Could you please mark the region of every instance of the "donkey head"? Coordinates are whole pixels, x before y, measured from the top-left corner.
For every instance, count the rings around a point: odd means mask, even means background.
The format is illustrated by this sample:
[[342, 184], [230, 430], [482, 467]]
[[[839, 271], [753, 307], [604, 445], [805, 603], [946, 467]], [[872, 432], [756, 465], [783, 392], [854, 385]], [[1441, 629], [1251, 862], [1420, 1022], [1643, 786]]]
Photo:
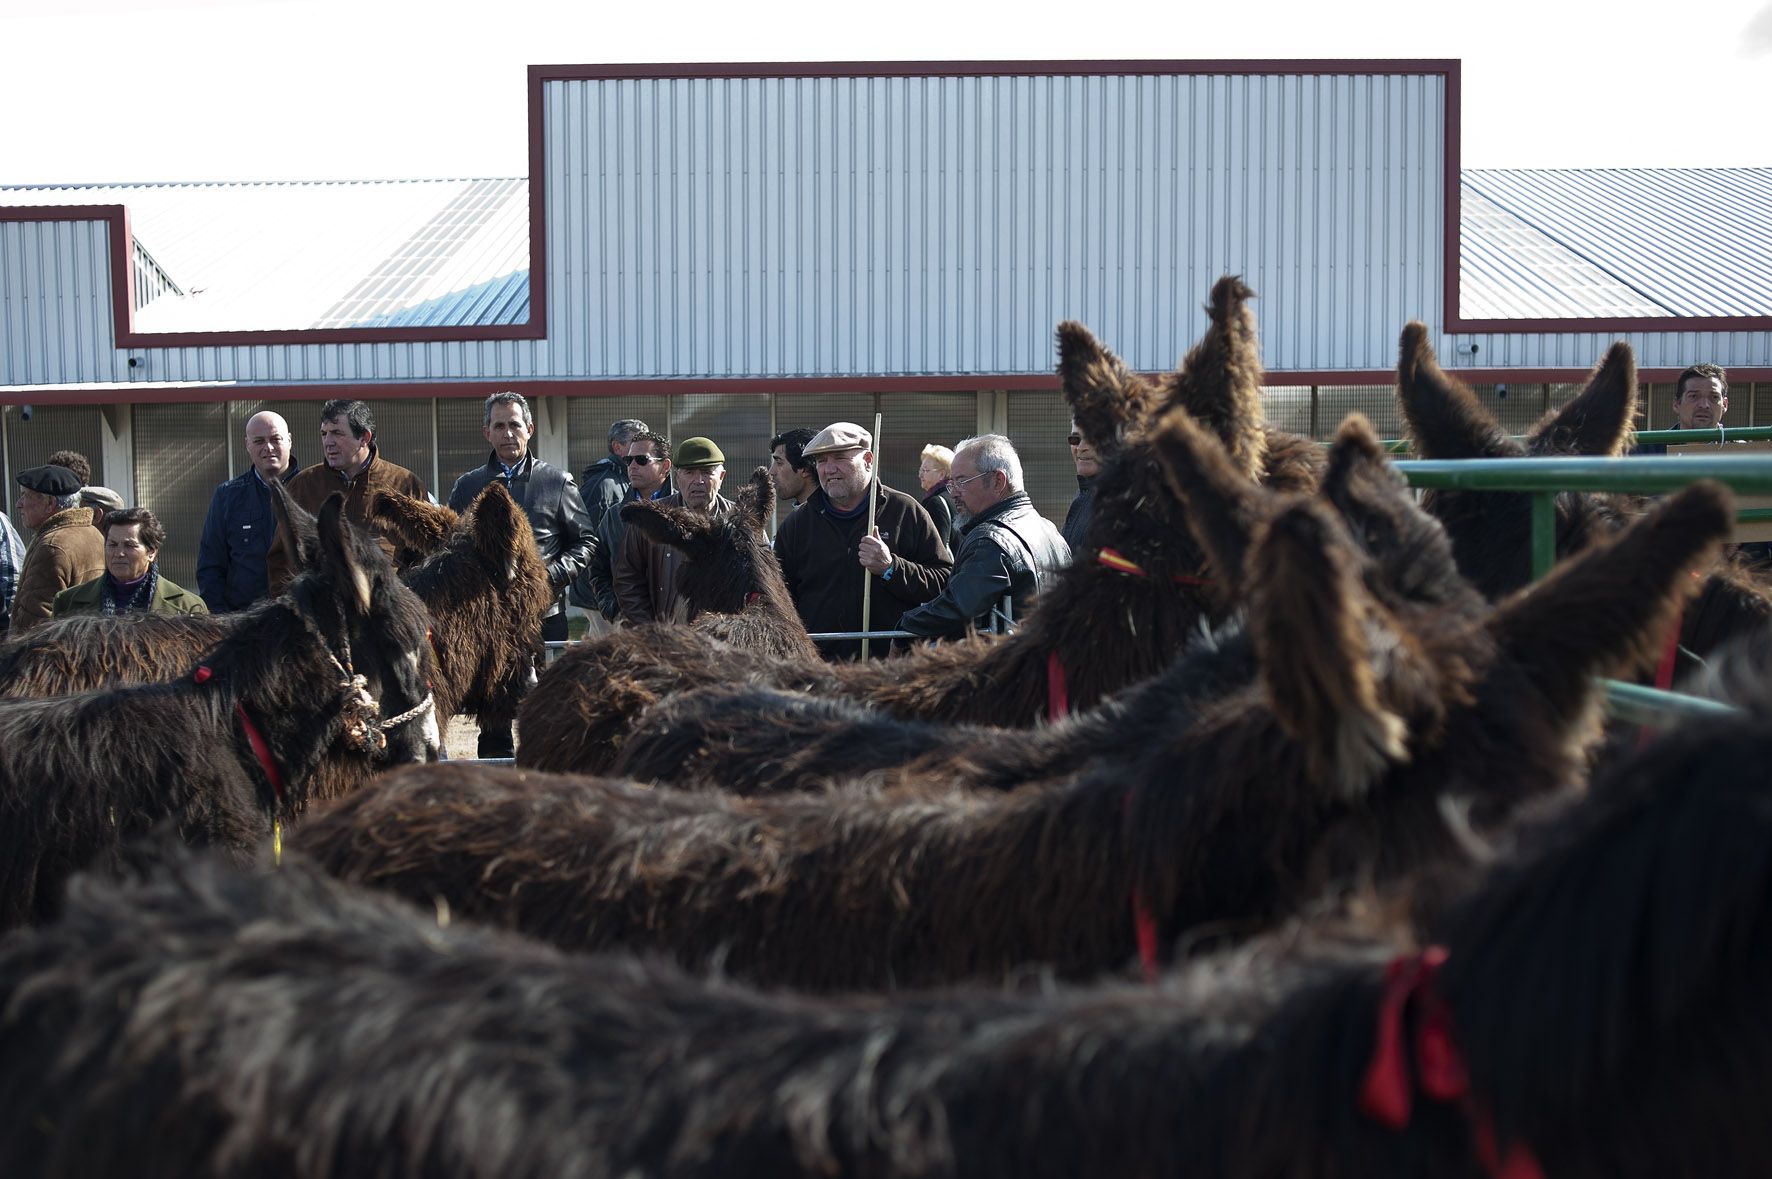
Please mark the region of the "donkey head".
[[391, 547], [391, 554], [398, 569], [407, 570], [442, 547], [457, 523], [457, 515], [452, 509], [431, 504], [390, 490], [372, 493], [367, 504], [368, 519], [374, 533]]
[[733, 510], [722, 519], [686, 508], [636, 503], [622, 506], [622, 518], [655, 541], [675, 547], [687, 558], [677, 570], [677, 588], [695, 612], [738, 613], [758, 595], [772, 595], [778, 588], [784, 602], [786, 592], [777, 561], [767, 544], [766, 523], [774, 513], [775, 492], [766, 467], [758, 466], [739, 492]]
[[1214, 286], [1209, 330], [1188, 354], [1180, 371], [1165, 378], [1154, 397], [1150, 387], [1080, 329], [1061, 331], [1061, 366], [1066, 395], [1083, 428], [1085, 419], [1116, 420], [1101, 407], [1112, 405], [1136, 407], [1137, 412], [1124, 414], [1125, 443], [1118, 455], [1108, 460], [1097, 480], [1088, 546], [1116, 552], [1156, 576], [1199, 576], [1205, 557], [1188, 528], [1177, 490], [1167, 483], [1150, 438], [1155, 427], [1146, 410], [1179, 409], [1216, 441], [1219, 461], [1250, 482], [1262, 476], [1268, 438], [1260, 416], [1261, 367], [1248, 287], [1228, 277]]
[[[1421, 323], [1411, 322], [1403, 331], [1399, 347], [1398, 396], [1416, 451], [1423, 458], [1513, 458], [1537, 455], [1618, 455], [1629, 442], [1636, 405], [1635, 361], [1627, 344], [1614, 344], [1576, 398], [1544, 418], [1522, 441], [1510, 438], [1469, 387], [1444, 372], [1438, 364]], [[1530, 499], [1525, 493], [1431, 490], [1422, 503], [1446, 524], [1460, 566], [1483, 593], [1493, 598], [1524, 585], [1530, 578]], [[1561, 493], [1556, 499], [1558, 553], [1572, 552], [1615, 526], [1617, 509], [1605, 498], [1581, 493]]]
[[[347, 738], [370, 751], [377, 760], [394, 763], [436, 760], [441, 738], [429, 682], [437, 673], [428, 637], [430, 619], [423, 605], [399, 579], [378, 543], [343, 519], [343, 496], [334, 493], [311, 522], [316, 560], [311, 574], [292, 582], [288, 593], [323, 642], [330, 660], [336, 665], [346, 699]], [[283, 517], [307, 516], [274, 485], [273, 496]]]

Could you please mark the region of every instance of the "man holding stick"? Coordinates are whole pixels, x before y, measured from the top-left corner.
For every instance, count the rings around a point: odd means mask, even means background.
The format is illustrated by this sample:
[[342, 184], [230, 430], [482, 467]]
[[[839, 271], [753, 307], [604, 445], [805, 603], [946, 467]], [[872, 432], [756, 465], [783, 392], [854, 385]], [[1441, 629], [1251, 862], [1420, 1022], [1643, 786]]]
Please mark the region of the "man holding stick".
[[[915, 498], [884, 485], [876, 476], [872, 434], [857, 424], [840, 421], [825, 428], [806, 445], [802, 455], [815, 463], [819, 484], [804, 506], [784, 519], [776, 538], [776, 552], [798, 612], [810, 632], [896, 630], [899, 618], [908, 609], [932, 599], [944, 588], [954, 561], [927, 512]], [[828, 659], [850, 659], [860, 655], [860, 642], [845, 641], [819, 644]], [[889, 643], [873, 642], [869, 655], [885, 656]], [[875, 497], [873, 534], [868, 527], [870, 491]], [[865, 626], [863, 616], [863, 597], [870, 599]]]

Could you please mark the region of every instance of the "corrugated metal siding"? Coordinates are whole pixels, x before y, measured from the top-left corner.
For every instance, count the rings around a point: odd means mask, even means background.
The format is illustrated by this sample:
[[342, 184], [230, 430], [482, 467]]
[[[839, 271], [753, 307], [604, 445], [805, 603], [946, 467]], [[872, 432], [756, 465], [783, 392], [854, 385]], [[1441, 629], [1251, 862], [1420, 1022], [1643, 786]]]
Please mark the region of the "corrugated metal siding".
[[1045, 372], [1052, 366], [1051, 329], [1060, 318], [1083, 318], [1139, 367], [1169, 367], [1198, 330], [1197, 307], [1218, 275], [1235, 271], [1273, 299], [1263, 305], [1270, 365], [1341, 367], [1373, 364], [1403, 319], [1432, 312], [1439, 287], [1442, 85], [1438, 77], [1123, 77], [577, 80], [549, 85], [550, 203], [585, 213], [561, 235], [550, 291], [560, 311], [556, 368], [615, 376]]
[[0, 222], [0, 384], [25, 385], [124, 380], [127, 360], [113, 349], [107, 228], [103, 222]]
[[[1479, 169], [1463, 172], [1462, 186], [1548, 238], [1643, 299], [1681, 316], [1763, 316], [1772, 306], [1772, 168], [1733, 169], [1635, 169], [1529, 170]], [[1597, 308], [1575, 314], [1609, 314]]]

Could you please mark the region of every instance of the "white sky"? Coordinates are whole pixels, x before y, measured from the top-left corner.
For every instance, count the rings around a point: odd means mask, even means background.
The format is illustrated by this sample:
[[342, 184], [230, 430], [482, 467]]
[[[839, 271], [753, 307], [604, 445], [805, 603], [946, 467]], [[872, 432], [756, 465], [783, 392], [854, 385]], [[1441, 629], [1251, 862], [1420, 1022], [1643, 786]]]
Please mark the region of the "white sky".
[[1772, 0], [1691, 0], [1646, 8], [1587, 0], [1501, 0], [1453, 5], [1441, 0], [1234, 0], [1204, 14], [1196, 4], [1119, 0], [907, 0], [851, 6], [820, 0], [562, 2], [551, 0], [0, 0], [0, 183], [505, 176], [525, 175], [525, 67], [532, 63], [873, 60], [1384, 57], [1463, 59], [1463, 164], [1468, 167], [1770, 166], [1772, 158]]

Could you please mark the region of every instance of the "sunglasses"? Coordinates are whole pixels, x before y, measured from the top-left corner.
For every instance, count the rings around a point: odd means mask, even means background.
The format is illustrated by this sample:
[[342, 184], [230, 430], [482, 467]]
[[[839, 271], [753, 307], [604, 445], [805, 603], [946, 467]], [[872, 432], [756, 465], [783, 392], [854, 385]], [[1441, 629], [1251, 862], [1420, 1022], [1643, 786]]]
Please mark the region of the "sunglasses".
[[1069, 446], [1074, 447], [1081, 445], [1084, 440], [1082, 435], [1078, 433], [1071, 433], [1067, 439]]
[[650, 455], [640, 455], [624, 456], [623, 460], [624, 464], [645, 466], [650, 465], [655, 462], [660, 462], [664, 461], [662, 458]]

